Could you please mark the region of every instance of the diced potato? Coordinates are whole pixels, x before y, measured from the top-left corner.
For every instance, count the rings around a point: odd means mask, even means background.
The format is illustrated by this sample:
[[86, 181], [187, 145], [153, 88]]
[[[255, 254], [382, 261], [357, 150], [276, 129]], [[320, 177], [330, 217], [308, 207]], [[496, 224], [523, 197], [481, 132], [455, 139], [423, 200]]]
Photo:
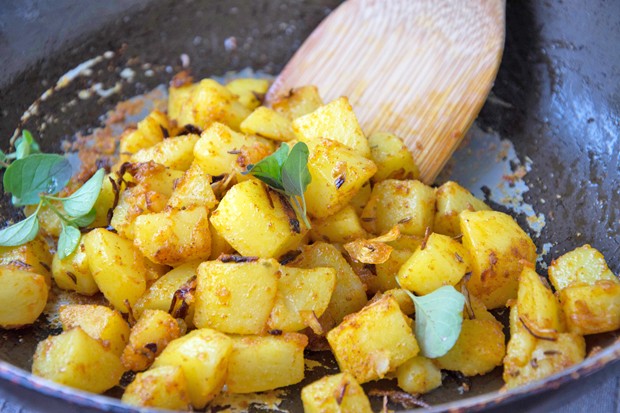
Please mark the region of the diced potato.
[[217, 230], [209, 220], [209, 227], [211, 235], [211, 252], [209, 260], [214, 260], [219, 258], [223, 254], [232, 254], [235, 250], [228, 242]]
[[371, 224], [373, 232], [380, 234], [388, 231], [395, 226], [398, 226], [402, 234], [424, 236], [428, 228], [432, 230], [435, 208], [435, 190], [419, 181], [415, 180], [408, 180], [404, 181], [389, 179], [377, 183], [372, 190], [371, 198], [364, 210], [361, 219]]
[[217, 205], [218, 201], [211, 186], [212, 178], [202, 170], [198, 164], [192, 162], [192, 164], [175, 186], [171, 196], [168, 202], [168, 206], [179, 209], [183, 208], [187, 208], [195, 206], [203, 206], [210, 210], [214, 209]]
[[187, 381], [184, 375], [182, 368], [177, 366], [163, 366], [137, 374], [135, 378], [126, 388], [121, 400], [125, 403], [135, 406], [187, 411], [190, 407], [190, 400]]
[[608, 280], [613, 282], [620, 283], [618, 279], [610, 270], [603, 255], [599, 251], [587, 244], [586, 244], [571, 251], [552, 261], [548, 271], [549, 278], [555, 289], [559, 291], [573, 283], [585, 283], [591, 285], [600, 280]]
[[[39, 208], [37, 205], [26, 205], [24, 208], [24, 215], [29, 216], [38, 210], [37, 216], [40, 224], [40, 231], [44, 234], [58, 238], [62, 230], [62, 222], [58, 215], [51, 209], [51, 206], [43, 205]], [[51, 205], [64, 215], [65, 212], [61, 202], [57, 201], [50, 201]]]
[[[364, 209], [370, 199], [372, 188], [369, 180], [363, 184], [356, 194], [352, 197], [349, 203], [354, 209], [357, 215], [361, 217]], [[361, 225], [364, 226], [364, 224]]]
[[409, 393], [416, 394], [422, 394], [427, 393], [442, 385], [442, 379], [441, 370], [429, 359], [423, 356], [415, 356], [397, 368], [395, 374], [398, 381], [398, 386], [402, 389]]
[[187, 381], [187, 386], [192, 406], [196, 409], [201, 409], [219, 393], [225, 383], [230, 355], [232, 351], [232, 340], [226, 335], [212, 329], [197, 329], [169, 343], [162, 353], [156, 359], [152, 368], [164, 366], [177, 366], [181, 368]]
[[130, 164], [124, 178], [131, 180], [133, 184], [145, 191], [153, 191], [162, 195], [168, 199], [172, 194], [176, 184], [184, 176], [184, 171], [173, 169], [152, 161]]
[[272, 108], [285, 116], [291, 121], [297, 118], [315, 111], [324, 104], [320, 96], [317, 87], [313, 86], [304, 86], [297, 88], [291, 89], [288, 95], [278, 99], [272, 103]]
[[345, 372], [334, 375], [324, 377], [306, 386], [302, 390], [301, 395], [304, 411], [306, 413], [372, 413], [373, 411], [369, 401], [363, 389], [351, 374]]
[[101, 343], [84, 332], [81, 328], [78, 327], [55, 336], [51, 336], [39, 343], [33, 358], [32, 374], [69, 386], [94, 393], [101, 393], [117, 385], [123, 373], [123, 369], [119, 357], [104, 347]]
[[417, 249], [399, 269], [398, 278], [402, 287], [410, 290], [419, 295], [425, 295], [445, 285], [456, 285], [470, 269], [470, 260], [468, 251], [460, 243], [449, 236], [433, 233], [428, 238], [424, 246]]
[[[341, 370], [351, 373], [360, 383], [382, 378], [419, 352], [419, 348], [411, 328], [411, 321], [402, 312], [396, 300], [389, 296], [385, 296], [379, 300], [367, 306], [357, 313], [347, 316], [342, 323], [330, 331], [327, 335], [327, 339]], [[384, 328], [389, 325], [389, 329]]]
[[352, 206], [348, 205], [335, 214], [314, 222], [310, 234], [311, 239], [315, 241], [323, 241], [337, 243], [346, 243], [361, 238], [367, 238], [367, 232], [362, 228], [360, 219]]
[[380, 264], [375, 264], [376, 276], [372, 277], [372, 276], [364, 280], [368, 289], [372, 294], [380, 291], [385, 291], [399, 287], [396, 277], [400, 269], [408, 260], [411, 256], [413, 252], [409, 250], [400, 250], [396, 249], [391, 252], [389, 259], [385, 262]]
[[214, 123], [204, 131], [194, 148], [195, 163], [206, 173], [213, 176], [235, 173], [238, 180], [244, 178], [240, 173], [245, 171], [247, 165], [256, 163], [266, 156], [272, 153], [274, 148], [272, 143], [263, 138], [241, 134], [220, 123]]
[[278, 330], [292, 332], [300, 330], [311, 325], [308, 318], [318, 318], [324, 313], [328, 306], [336, 283], [336, 270], [332, 268], [320, 267], [308, 269], [304, 269], [282, 266], [280, 277], [277, 283], [277, 291], [275, 303], [270, 315], [268, 326], [270, 330]]
[[47, 284], [44, 276], [28, 271], [0, 266], [0, 303], [0, 328], [17, 328], [33, 323], [37, 319], [44, 309], [47, 302], [49, 288]]
[[[118, 177], [116, 173], [106, 174], [103, 180], [102, 187], [98, 197], [93, 207], [96, 212], [96, 217], [89, 227], [93, 228], [107, 226], [109, 218], [109, 211], [113, 208], [116, 194], [111, 179], [116, 182]], [[118, 190], [124, 190], [125, 186], [121, 184], [121, 188]]]
[[277, 192], [271, 190], [258, 180], [252, 179], [240, 183], [232, 187], [222, 199], [218, 207], [212, 214], [210, 221], [221, 236], [241, 254], [246, 256], [277, 257], [288, 251], [296, 248], [302, 240], [307, 230], [306, 226], [297, 216], [291, 205], [286, 198]]
[[126, 345], [130, 335], [130, 330], [129, 326], [120, 313], [102, 305], [75, 304], [69, 305], [61, 306], [59, 310], [59, 317], [64, 330], [66, 331], [79, 327], [91, 337], [99, 341], [107, 350], [120, 357]]
[[235, 79], [226, 84], [225, 87], [234, 94], [237, 95], [239, 102], [248, 109], [253, 110], [262, 104], [262, 98], [267, 93], [269, 86], [269, 81], [265, 79], [247, 78], [242, 78], [238, 79]]
[[472, 274], [467, 286], [471, 293], [481, 299], [487, 308], [492, 309], [504, 306], [508, 300], [517, 296], [518, 280], [525, 262], [534, 264], [537, 258], [536, 247], [530, 238], [509, 215], [495, 211], [469, 211], [465, 210], [459, 215], [461, 228], [463, 235], [463, 244], [468, 251], [471, 258]]
[[177, 121], [179, 125], [185, 125], [190, 124], [198, 127], [204, 130], [216, 121], [227, 125], [235, 130], [239, 130], [239, 125], [252, 111], [237, 100], [237, 96], [214, 80], [210, 79], [204, 79], [192, 87], [188, 97], [183, 103], [179, 112]]
[[383, 296], [389, 296], [395, 299], [399, 305], [402, 312], [406, 315], [412, 315], [415, 311], [415, 307], [413, 302], [407, 291], [401, 288], [394, 288], [378, 294], [371, 300], [375, 301], [379, 299]]
[[83, 240], [82, 238], [79, 243], [74, 252], [64, 259], [60, 259], [57, 253], [55, 254], [52, 263], [52, 270], [53, 278], [57, 285], [62, 289], [75, 291], [84, 295], [95, 295], [99, 290], [90, 270]]
[[317, 242], [309, 246], [302, 248], [302, 253], [290, 264], [296, 267], [305, 268], [328, 267], [332, 268], [336, 270], [336, 282], [330, 303], [326, 311], [336, 324], [340, 323], [346, 315], [353, 313], [361, 309], [366, 304], [367, 299], [363, 283], [355, 273], [340, 252], [333, 245], [321, 242]]
[[584, 335], [601, 333], [620, 329], [620, 283], [607, 280], [600, 280], [591, 285], [569, 285], [561, 290], [559, 296], [562, 308], [566, 317], [566, 323], [569, 332]]
[[218, 261], [210, 261], [202, 263], [198, 268], [194, 323], [199, 328], [207, 327], [231, 334], [259, 334], [265, 332], [269, 316], [275, 303], [280, 266], [278, 262], [272, 259], [260, 259], [248, 262], [230, 263]]
[[501, 365], [506, 352], [505, 337], [503, 331], [503, 326], [497, 321], [484, 320], [480, 319], [465, 319], [463, 322], [461, 332], [455, 344], [445, 355], [440, 357], [435, 360], [438, 366], [442, 369], [458, 371], [467, 376], [481, 375], [489, 372], [496, 367]]
[[[493, 314], [489, 312], [483, 302], [478, 298], [472, 294], [468, 294], [468, 299], [470, 308], [463, 313], [466, 318], [484, 320], [497, 321]], [[457, 291], [461, 289], [457, 285]], [[461, 283], [464, 281], [462, 279]], [[471, 314], [469, 312], [471, 309]]]
[[295, 119], [292, 125], [294, 131], [299, 140], [307, 143], [325, 138], [336, 141], [352, 149], [358, 154], [366, 158], [370, 158], [370, 150], [368, 142], [361, 128], [350, 104], [346, 97], [341, 97], [321, 107], [311, 113]]
[[378, 169], [373, 179], [374, 183], [388, 179], [412, 180], [418, 178], [420, 173], [411, 153], [402, 140], [402, 139], [391, 133], [383, 132], [376, 132], [369, 136], [368, 141], [371, 153], [371, 158], [376, 164]]
[[49, 247], [47, 243], [42, 237], [39, 236], [29, 242], [19, 246], [10, 247], [0, 246], [0, 266], [32, 272], [41, 275], [45, 278], [47, 284], [51, 287], [51, 277], [50, 268], [52, 264], [52, 255]]
[[193, 134], [190, 134], [166, 139], [150, 147], [142, 149], [133, 154], [130, 159], [131, 162], [145, 162], [152, 161], [173, 169], [181, 171], [186, 171], [192, 163], [194, 158], [194, 147], [200, 136]]
[[307, 142], [310, 152], [308, 167], [312, 180], [308, 186], [305, 195], [308, 211], [313, 218], [323, 218], [333, 214], [344, 208], [360, 189], [376, 171], [376, 167], [373, 162], [340, 143], [326, 139], [318, 139]]
[[125, 313], [129, 311], [128, 305], [133, 306], [146, 289], [146, 270], [144, 264], [144, 258], [131, 242], [112, 232], [99, 228], [91, 231], [83, 236], [83, 240], [90, 270], [98, 287], [111, 304], [118, 310]]
[[[191, 78], [186, 78], [187, 81], [180, 85], [174, 85], [169, 88], [168, 93], [168, 104], [167, 113], [170, 119], [178, 122], [183, 106], [196, 88], [198, 84], [191, 84]], [[184, 124], [180, 125], [184, 127]]]
[[137, 128], [122, 135], [120, 141], [120, 155], [128, 157], [142, 149], [148, 148], [161, 142], [168, 137], [171, 129], [170, 123], [166, 115], [158, 110], [154, 110], [145, 118], [137, 124]]
[[231, 393], [249, 393], [269, 390], [294, 384], [304, 379], [304, 349], [309, 341], [305, 335], [294, 333], [285, 333], [279, 336], [231, 336], [233, 346], [228, 365], [228, 374], [226, 380], [227, 391]]
[[183, 209], [167, 209], [159, 213], [144, 214], [137, 217], [134, 226], [134, 244], [142, 253], [146, 257], [156, 263], [175, 266], [185, 262], [207, 259], [210, 255], [211, 241], [208, 222], [208, 209], [204, 206], [196, 206]]
[[466, 210], [470, 211], [491, 210], [484, 202], [472, 195], [469, 191], [453, 181], [448, 181], [440, 186], [436, 191], [436, 206], [437, 210], [435, 214], [433, 228], [435, 232], [453, 237], [461, 235], [459, 216], [460, 212]]
[[153, 362], [156, 357], [164, 350], [168, 343], [181, 336], [181, 332], [177, 322], [169, 313], [159, 310], [145, 310], [135, 324], [131, 329], [128, 342], [122, 353], [121, 361], [127, 370], [138, 371], [142, 371], [148, 368]]
[[257, 135], [274, 140], [287, 142], [295, 139], [295, 135], [292, 129], [291, 121], [284, 116], [267, 107], [261, 106], [256, 109], [241, 123], [240, 128], [243, 133]]
[[517, 300], [517, 306], [520, 320], [532, 333], [538, 337], [544, 337], [548, 339], [556, 339], [558, 334], [565, 331], [565, 326], [563, 314], [558, 300], [551, 290], [545, 286], [536, 272], [532, 267], [525, 266], [519, 278], [519, 282]]
[[504, 366], [505, 372], [517, 370], [529, 362], [532, 353], [536, 346], [537, 340], [525, 327], [519, 318], [517, 303], [512, 301], [510, 309], [510, 338], [507, 345], [506, 356], [504, 360]]

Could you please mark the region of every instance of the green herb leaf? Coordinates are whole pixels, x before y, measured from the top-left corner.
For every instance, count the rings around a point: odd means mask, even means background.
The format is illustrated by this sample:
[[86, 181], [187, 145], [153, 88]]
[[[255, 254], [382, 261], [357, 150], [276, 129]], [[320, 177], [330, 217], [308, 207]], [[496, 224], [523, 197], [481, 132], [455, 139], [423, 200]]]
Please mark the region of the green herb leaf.
[[71, 222], [72, 223], [79, 227], [86, 227], [92, 223], [95, 220], [96, 216], [96, 211], [94, 208], [86, 214], [76, 218], [72, 219]]
[[[5, 151], [0, 150], [0, 162], [4, 163], [8, 160], [7, 155], [3, 152]], [[4, 165], [0, 165], [1, 168]]]
[[37, 217], [38, 209], [37, 211], [25, 219], [1, 230], [0, 231], [0, 246], [17, 246], [28, 242], [34, 239], [38, 233], [39, 229], [39, 222]]
[[311, 180], [311, 176], [309, 172], [307, 164], [309, 155], [309, 150], [306, 144], [302, 142], [299, 142], [294, 145], [283, 164], [281, 173], [282, 177], [282, 183], [285, 191], [290, 195], [303, 196], [306, 189]]
[[72, 171], [69, 161], [57, 154], [35, 154], [16, 160], [9, 166], [5, 172], [3, 180], [5, 191], [12, 193], [14, 206], [36, 204], [40, 201], [39, 193], [54, 194], [61, 190], [67, 183], [71, 177]]
[[60, 199], [64, 207], [64, 210], [72, 217], [80, 217], [89, 213], [92, 209], [100, 193], [105, 173], [104, 169], [99, 169], [96, 173], [75, 192], [68, 197]]
[[15, 153], [16, 159], [22, 159], [32, 154], [36, 153], [40, 153], [40, 148], [38, 144], [34, 139], [31, 133], [27, 130], [22, 130], [22, 136], [17, 139], [15, 143]]
[[76, 248], [79, 244], [81, 234], [78, 228], [74, 226], [70, 225], [65, 225], [63, 222], [62, 226], [62, 230], [59, 236], [57, 250], [58, 255], [60, 259], [63, 259], [70, 255]]
[[277, 190], [284, 191], [284, 187], [282, 183], [282, 167], [287, 158], [290, 149], [286, 143], [282, 143], [280, 147], [272, 154], [264, 158], [255, 164], [248, 165], [245, 174], [251, 174], [271, 187]]
[[418, 297], [407, 291], [415, 305], [415, 334], [424, 356], [430, 358], [436, 358], [445, 355], [454, 345], [460, 334], [462, 323], [462, 312], [465, 302], [464, 296], [451, 286], [444, 286], [426, 295]]

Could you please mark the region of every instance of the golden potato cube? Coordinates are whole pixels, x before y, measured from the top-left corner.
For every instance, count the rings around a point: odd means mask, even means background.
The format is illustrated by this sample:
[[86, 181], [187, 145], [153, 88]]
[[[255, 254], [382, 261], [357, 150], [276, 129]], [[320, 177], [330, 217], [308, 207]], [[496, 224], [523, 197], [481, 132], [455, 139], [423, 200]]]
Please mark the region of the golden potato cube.
[[277, 192], [269, 189], [260, 181], [252, 179], [240, 183], [234, 186], [225, 194], [217, 208], [211, 215], [210, 221], [220, 235], [242, 255], [247, 256], [256, 256], [265, 258], [278, 257], [288, 251], [296, 248], [302, 240], [308, 229], [297, 216], [288, 199]]
[[208, 209], [204, 206], [195, 206], [184, 209], [167, 209], [161, 213], [143, 214], [136, 218], [134, 228], [134, 244], [142, 253], [146, 257], [155, 263], [176, 266], [188, 261], [193, 261], [206, 259], [210, 256], [211, 240], [208, 222]]
[[187, 381], [187, 386], [192, 406], [196, 409], [201, 409], [219, 393], [225, 383], [230, 355], [232, 351], [232, 340], [226, 335], [212, 329], [198, 329], [172, 341], [156, 359], [152, 366], [153, 369], [163, 366], [177, 366], [181, 368]]
[[569, 332], [584, 335], [601, 333], [620, 329], [620, 283], [607, 280], [600, 280], [591, 285], [570, 285], [561, 290], [559, 296], [566, 319], [567, 328]]
[[252, 135], [257, 135], [274, 140], [287, 142], [295, 139], [296, 137], [292, 129], [291, 121], [284, 116], [273, 110], [263, 106], [255, 109], [240, 125], [240, 130], [244, 133]]
[[[368, 381], [383, 378], [388, 372], [392, 371], [419, 352], [419, 348], [411, 327], [411, 320], [403, 314], [397, 301], [389, 296], [385, 296], [377, 301], [368, 305], [358, 312], [345, 317], [344, 321], [329, 332], [326, 337], [341, 370], [351, 373], [360, 384]], [[384, 328], [389, 325], [389, 329]]]
[[142, 149], [133, 154], [130, 159], [131, 162], [145, 162], [152, 161], [173, 169], [181, 171], [187, 171], [194, 160], [194, 147], [200, 136], [193, 134], [179, 136], [166, 139], [150, 147]]
[[209, 227], [211, 235], [211, 253], [208, 260], [215, 260], [219, 258], [222, 254], [226, 255], [228, 254], [232, 254], [235, 250], [221, 234], [217, 230], [209, 220]]
[[180, 124], [179, 117], [183, 108], [183, 106], [188, 100], [192, 93], [196, 88], [198, 84], [197, 83], [191, 84], [191, 77], [188, 82], [179, 86], [171, 86], [168, 91], [168, 102], [167, 113], [170, 120], [173, 120]]
[[389, 296], [395, 299], [399, 305], [402, 312], [406, 315], [412, 315], [415, 311], [415, 307], [413, 302], [408, 292], [401, 288], [395, 288], [379, 293], [374, 296], [371, 301], [375, 301], [379, 300], [382, 296]]
[[435, 190], [419, 181], [415, 180], [399, 180], [389, 179], [377, 183], [373, 188], [370, 200], [363, 212], [361, 219], [370, 221], [374, 227], [374, 232], [378, 234], [385, 233], [395, 226], [398, 226], [402, 234], [420, 236], [424, 236], [428, 228], [432, 229], [435, 210]]
[[314, 222], [310, 234], [311, 239], [315, 241], [322, 241], [336, 243], [346, 243], [361, 238], [367, 238], [367, 233], [362, 227], [361, 222], [355, 210], [351, 205], [348, 205], [335, 214]]
[[372, 293], [375, 293], [397, 288], [399, 287], [396, 276], [401, 268], [410, 258], [413, 252], [409, 250], [400, 250], [396, 249], [391, 252], [389, 259], [385, 262], [380, 264], [375, 264], [376, 276], [371, 276], [364, 280], [368, 290]]
[[[489, 312], [483, 302], [478, 298], [472, 294], [468, 294], [468, 299], [469, 307], [464, 313], [464, 317], [472, 319], [488, 320], [493, 321], [497, 321], [493, 314]], [[456, 288], [458, 291], [462, 291], [457, 284]], [[462, 279], [461, 283], [464, 281]]]
[[524, 324], [531, 333], [538, 337], [544, 337], [548, 339], [555, 339], [558, 334], [565, 331], [565, 326], [564, 319], [560, 305], [556, 297], [549, 288], [547, 288], [533, 268], [525, 266], [519, 278], [517, 301], [518, 312], [520, 321]]
[[456, 285], [470, 269], [470, 260], [468, 252], [463, 245], [449, 236], [433, 233], [428, 238], [423, 248], [419, 247], [398, 270], [398, 278], [401, 286], [419, 295], [425, 295], [445, 285]]
[[322, 242], [318, 242], [302, 248], [302, 253], [290, 264], [295, 267], [305, 268], [328, 267], [336, 270], [336, 279], [335, 286], [330, 303], [326, 311], [335, 324], [340, 323], [346, 315], [353, 313], [361, 309], [367, 303], [367, 299], [364, 286], [360, 279], [356, 274], [338, 249], [332, 245]]
[[369, 400], [363, 389], [360, 385], [350, 373], [344, 372], [338, 374], [324, 377], [302, 388], [301, 396], [304, 410], [305, 413], [373, 413]]
[[32, 371], [34, 375], [42, 377], [64, 385], [95, 393], [102, 393], [118, 384], [123, 373], [123, 369], [119, 357], [107, 349], [98, 341], [90, 336], [79, 327], [77, 327], [56, 336], [51, 336], [39, 343], [33, 358]]
[[277, 99], [271, 105], [275, 111], [287, 117], [291, 121], [297, 118], [315, 111], [324, 104], [319, 94], [317, 86], [305, 86], [291, 89], [288, 95]]
[[292, 124], [293, 130], [299, 140], [307, 143], [325, 138], [336, 141], [352, 149], [361, 156], [366, 158], [370, 158], [370, 150], [368, 141], [361, 128], [351, 105], [346, 97], [341, 97], [321, 107], [311, 113], [295, 119]]
[[[130, 165], [129, 169], [130, 173], [125, 174], [124, 179], [129, 179], [136, 187], [140, 187], [142, 191], [153, 191], [162, 195], [168, 199], [172, 194], [176, 184], [184, 176], [184, 171], [173, 169], [152, 161], [142, 162]], [[135, 187], [130, 189], [135, 189]], [[150, 202], [155, 202], [151, 200]]]
[[212, 211], [219, 203], [211, 186], [212, 181], [211, 176], [205, 173], [198, 164], [193, 163], [190, 167], [184, 174], [182, 178], [176, 184], [168, 202], [168, 206], [176, 209], [187, 208], [197, 206], [203, 206]]
[[442, 385], [442, 377], [441, 370], [429, 359], [423, 356], [415, 356], [407, 361], [396, 369], [395, 375], [397, 379], [399, 387], [409, 393], [419, 395], [429, 392]]
[[51, 277], [50, 268], [52, 264], [52, 256], [49, 245], [42, 237], [39, 236], [31, 241], [21, 245], [12, 247], [0, 246], [0, 266], [32, 272], [41, 275], [45, 278], [47, 284], [51, 287]]
[[510, 338], [507, 345], [506, 354], [504, 361], [504, 365], [505, 371], [510, 371], [522, 367], [529, 362], [532, 352], [536, 346], [537, 340], [525, 327], [519, 318], [518, 309], [516, 302], [512, 302], [510, 308]]
[[374, 183], [388, 179], [410, 180], [418, 178], [420, 174], [419, 170], [413, 159], [412, 154], [402, 140], [402, 139], [391, 133], [383, 132], [376, 132], [369, 136], [368, 141], [371, 153], [371, 158], [377, 166], [377, 172], [372, 179]]
[[608, 280], [613, 282], [620, 283], [618, 279], [608, 267], [607, 263], [603, 255], [599, 251], [587, 244], [586, 244], [571, 251], [552, 261], [548, 269], [549, 278], [556, 291], [559, 291], [573, 283], [585, 283], [591, 285], [600, 280]]
[[192, 87], [188, 97], [183, 103], [179, 112], [177, 122], [180, 126], [190, 124], [198, 127], [204, 130], [214, 122], [219, 122], [227, 125], [235, 130], [239, 130], [239, 125], [252, 111], [237, 100], [237, 96], [214, 80], [210, 79], [204, 79]]
[[148, 309], [143, 312], [137, 322], [131, 329], [128, 342], [122, 353], [121, 360], [124, 366], [127, 370], [138, 371], [146, 370], [171, 341], [179, 337], [181, 333], [178, 323], [171, 315], [164, 311], [160, 310], [152, 310]]
[[336, 270], [332, 268], [320, 267], [308, 269], [304, 269], [282, 266], [280, 278], [277, 283], [277, 291], [275, 303], [270, 315], [267, 327], [271, 330], [278, 330], [290, 332], [301, 330], [310, 325], [308, 317], [318, 318], [325, 312], [330, 302], [336, 281]]
[[442, 369], [458, 371], [467, 376], [481, 375], [491, 371], [496, 367], [501, 365], [506, 352], [505, 337], [502, 324], [497, 321], [484, 320], [480, 319], [464, 319], [462, 325], [461, 332], [454, 346], [444, 355], [435, 360], [438, 366]]
[[157, 368], [153, 369], [137, 374], [134, 379], [126, 388], [121, 399], [125, 403], [135, 406], [187, 411], [190, 409], [190, 400], [187, 381], [184, 375], [182, 368], [177, 366], [162, 366]]
[[28, 271], [0, 266], [0, 303], [0, 327], [5, 329], [12, 328], [17, 328], [34, 323], [46, 306], [49, 288], [43, 275], [38, 274]]
[[95, 295], [99, 290], [90, 270], [83, 240], [82, 238], [79, 244], [75, 250], [67, 257], [63, 259], [59, 258], [58, 254], [54, 255], [52, 263], [52, 272], [53, 278], [57, 285], [62, 289], [75, 291], [84, 295]]
[[[357, 215], [361, 217], [364, 209], [370, 199], [372, 189], [370, 181], [366, 181], [358, 191], [351, 199], [349, 203], [354, 209]], [[362, 222], [362, 226], [364, 226], [364, 222]], [[374, 232], [373, 230], [368, 232]]]
[[517, 297], [518, 278], [523, 268], [523, 262], [534, 264], [537, 258], [536, 247], [530, 238], [509, 215], [495, 211], [469, 211], [465, 210], [459, 215], [461, 228], [463, 235], [462, 241], [471, 258], [472, 274], [467, 286], [471, 293], [481, 299], [487, 308], [492, 309], [505, 306], [508, 299]]
[[97, 340], [108, 350], [120, 357], [128, 341], [130, 334], [130, 330], [129, 326], [120, 313], [107, 307], [100, 305], [78, 304], [60, 306], [59, 317], [65, 331], [79, 327], [91, 337]]
[[[62, 222], [58, 215], [51, 209], [51, 206], [43, 205], [40, 208], [35, 205], [26, 205], [23, 211], [26, 216], [30, 216], [38, 209], [37, 215], [40, 226], [40, 233], [58, 238], [62, 230]], [[59, 201], [50, 201], [51, 205], [63, 214], [65, 213], [64, 209]]]
[[168, 137], [171, 129], [170, 123], [166, 115], [158, 110], [154, 110], [145, 118], [137, 124], [137, 128], [122, 135], [120, 141], [120, 152], [121, 156], [129, 156], [141, 150], [155, 145], [161, 142]]
[[536, 345], [531, 354], [529, 361], [521, 367], [505, 365], [503, 376], [507, 389], [513, 388], [526, 383], [543, 378], [562, 371], [584, 360], [586, 348], [584, 337], [573, 333], [560, 333], [555, 341], [545, 340], [537, 340]]
[[460, 212], [467, 210], [471, 211], [488, 210], [492, 209], [482, 201], [474, 196], [469, 191], [453, 181], [448, 181], [440, 186], [436, 191], [436, 210], [433, 229], [438, 233], [454, 237], [461, 235], [459, 216]]
[[270, 390], [298, 383], [304, 378], [304, 350], [308, 341], [307, 336], [296, 333], [285, 333], [278, 336], [235, 336], [231, 337], [233, 344], [228, 365], [228, 373], [226, 381], [227, 391], [231, 393], [249, 393]]
[[326, 139], [319, 139], [308, 142], [310, 152], [308, 167], [312, 180], [308, 186], [305, 195], [308, 211], [311, 216], [318, 219], [326, 217], [335, 213], [344, 208], [360, 189], [376, 171], [376, 167], [373, 162], [340, 143]]
[[280, 266], [275, 259], [259, 259], [254, 261], [236, 263], [232, 262], [210, 261], [202, 263], [198, 268], [194, 323], [199, 328], [207, 327], [231, 334], [262, 334], [265, 330], [269, 316], [275, 304]]
[[237, 96], [239, 102], [248, 109], [253, 110], [261, 105], [264, 96], [267, 92], [269, 87], [269, 81], [265, 79], [249, 78], [239, 78], [231, 81], [225, 85], [226, 89], [227, 89]]
[[[106, 174], [103, 180], [102, 187], [98, 197], [93, 207], [96, 213], [96, 217], [89, 227], [93, 228], [107, 226], [109, 218], [108, 219], [109, 211], [114, 208], [115, 196], [115, 191], [111, 179], [116, 182], [118, 177], [116, 173]], [[122, 185], [121, 191], [125, 189], [124, 185]]]
[[128, 305], [132, 307], [146, 290], [146, 270], [144, 264], [144, 258], [131, 241], [123, 238], [119, 235], [102, 228], [98, 228], [91, 231], [83, 236], [83, 240], [90, 270], [98, 287], [108, 301], [118, 310], [125, 313], [129, 311]]
[[213, 176], [235, 173], [238, 180], [244, 179], [241, 173], [245, 171], [247, 166], [256, 163], [273, 152], [274, 148], [273, 144], [264, 138], [239, 133], [220, 123], [214, 123], [202, 133], [194, 148], [195, 163], [206, 173]]

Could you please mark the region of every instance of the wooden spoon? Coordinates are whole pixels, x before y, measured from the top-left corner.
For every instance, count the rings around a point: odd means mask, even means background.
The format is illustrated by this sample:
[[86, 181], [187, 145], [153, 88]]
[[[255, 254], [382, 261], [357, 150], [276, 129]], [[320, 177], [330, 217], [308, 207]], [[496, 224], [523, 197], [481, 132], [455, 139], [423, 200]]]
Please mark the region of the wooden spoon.
[[317, 85], [326, 102], [342, 96], [348, 97], [367, 136], [376, 131], [388, 131], [400, 136], [411, 150], [421, 172], [420, 180], [431, 184], [459, 144], [481, 108], [492, 86], [502, 56], [505, 33], [505, 0], [347, 0], [326, 18], [308, 38], [282, 71], [268, 93], [267, 103], [288, 93], [291, 88], [306, 85]]

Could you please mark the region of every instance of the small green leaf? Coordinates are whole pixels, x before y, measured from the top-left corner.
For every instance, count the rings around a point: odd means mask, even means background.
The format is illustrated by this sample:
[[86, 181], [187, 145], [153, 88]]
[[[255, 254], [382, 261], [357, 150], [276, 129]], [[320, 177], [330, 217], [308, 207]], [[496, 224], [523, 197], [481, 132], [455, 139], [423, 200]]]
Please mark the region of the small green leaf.
[[272, 154], [264, 158], [255, 164], [248, 165], [244, 174], [251, 174], [274, 189], [284, 191], [284, 187], [282, 183], [282, 166], [286, 160], [290, 149], [286, 143], [282, 143], [280, 147]]
[[34, 239], [38, 233], [39, 229], [39, 222], [37, 216], [38, 208], [37, 211], [25, 219], [1, 230], [0, 231], [0, 246], [18, 246], [28, 242]]
[[31, 133], [27, 130], [22, 130], [22, 136], [17, 139], [15, 143], [15, 153], [16, 159], [21, 159], [35, 153], [40, 153], [40, 148], [38, 144], [34, 139]]
[[415, 334], [424, 356], [430, 358], [436, 358], [445, 355], [454, 345], [460, 334], [462, 323], [462, 312], [465, 302], [464, 296], [451, 286], [444, 286], [429, 294], [418, 297], [407, 291], [415, 305]]
[[79, 227], [86, 227], [92, 223], [95, 220], [96, 216], [96, 211], [94, 208], [86, 214], [71, 220], [72, 223]]
[[39, 193], [55, 194], [65, 187], [72, 174], [71, 166], [68, 160], [61, 156], [56, 154], [34, 154], [27, 157], [14, 161], [6, 170], [3, 178], [4, 187], [6, 192], [10, 192], [13, 196], [13, 202], [15, 206], [36, 204], [40, 201]]
[[66, 225], [63, 223], [61, 232], [59, 237], [58, 242], [57, 252], [60, 259], [63, 259], [70, 255], [76, 248], [79, 244], [81, 234], [78, 228], [74, 226], [70, 225]]
[[99, 169], [90, 179], [75, 192], [68, 197], [61, 199], [65, 211], [72, 217], [80, 217], [89, 213], [92, 209], [100, 193], [105, 173], [104, 169]]
[[311, 181], [311, 177], [307, 165], [309, 154], [309, 150], [306, 144], [302, 142], [299, 142], [294, 145], [287, 157], [282, 166], [282, 183], [287, 194], [294, 196], [303, 196], [304, 193], [308, 185]]

